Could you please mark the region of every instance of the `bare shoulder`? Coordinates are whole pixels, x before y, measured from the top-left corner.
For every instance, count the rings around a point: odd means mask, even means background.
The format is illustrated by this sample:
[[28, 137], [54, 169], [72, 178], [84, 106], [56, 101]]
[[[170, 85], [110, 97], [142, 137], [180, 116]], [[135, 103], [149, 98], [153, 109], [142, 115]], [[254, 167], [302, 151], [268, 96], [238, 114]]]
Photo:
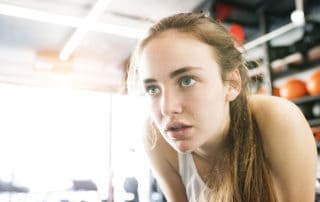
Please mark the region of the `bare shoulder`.
[[[167, 143], [160, 133], [156, 130], [147, 122], [145, 125], [145, 148], [147, 155], [149, 159], [151, 169], [152, 169], [153, 173], [157, 180], [168, 201], [178, 202], [179, 201], [187, 201], [186, 192], [179, 173], [177, 152]], [[152, 140], [156, 140], [155, 142]]]
[[299, 110], [296, 105], [292, 102], [286, 99], [279, 97], [274, 96], [258, 95], [251, 95], [249, 99], [249, 103], [252, 111], [254, 112], [256, 116], [259, 116], [261, 112], [268, 113], [269, 115], [276, 114], [297, 113], [298, 113]]
[[252, 111], [257, 120], [259, 127], [264, 138], [275, 138], [279, 141], [279, 138], [288, 138], [289, 142], [296, 139], [303, 138], [312, 139], [312, 134], [311, 129], [308, 123], [300, 109], [292, 102], [286, 99], [278, 97], [272, 96], [252, 95], [249, 100], [249, 104]]
[[280, 201], [314, 201], [314, 197], [317, 161], [317, 154], [315, 142], [309, 125], [299, 108], [293, 103], [283, 98], [270, 96], [252, 95], [249, 100], [250, 108], [255, 116], [261, 133], [264, 150], [271, 167], [271, 170], [279, 196], [282, 200]]

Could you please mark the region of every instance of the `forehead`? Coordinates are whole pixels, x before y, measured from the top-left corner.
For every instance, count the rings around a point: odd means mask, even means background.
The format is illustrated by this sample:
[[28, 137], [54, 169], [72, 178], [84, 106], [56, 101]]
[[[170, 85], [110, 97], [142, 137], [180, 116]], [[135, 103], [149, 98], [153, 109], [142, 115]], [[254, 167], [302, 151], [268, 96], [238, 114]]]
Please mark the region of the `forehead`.
[[146, 76], [151, 76], [153, 77], [158, 75], [160, 70], [161, 74], [162, 73], [173, 71], [180, 68], [185, 67], [193, 67], [208, 68], [208, 70], [212, 70], [219, 71], [219, 66], [213, 48], [207, 44], [201, 41], [192, 35], [170, 30], [172, 31], [166, 31], [155, 38], [149, 41], [146, 45], [141, 51], [139, 62], [139, 73]]

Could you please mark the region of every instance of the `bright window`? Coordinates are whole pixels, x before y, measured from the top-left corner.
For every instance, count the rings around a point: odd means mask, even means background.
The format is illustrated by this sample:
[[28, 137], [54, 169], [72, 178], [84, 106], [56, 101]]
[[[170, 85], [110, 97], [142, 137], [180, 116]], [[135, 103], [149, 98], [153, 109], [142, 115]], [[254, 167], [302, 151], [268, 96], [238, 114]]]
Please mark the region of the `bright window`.
[[[92, 180], [97, 186], [100, 199], [107, 199], [109, 189], [109, 163], [112, 163], [114, 193], [115, 201], [121, 201], [129, 197], [125, 192], [123, 186], [125, 178], [134, 176], [138, 179], [139, 185], [140, 201], [148, 201], [149, 179], [149, 169], [143, 152], [142, 141], [142, 126], [147, 110], [143, 99], [138, 97], [122, 96], [111, 95], [106, 93], [90, 91], [13, 85], [9, 84], [0, 84], [0, 164], [0, 179], [4, 182], [11, 182], [15, 185], [26, 187], [30, 190], [27, 198], [17, 195], [9, 200], [13, 201], [37, 201], [44, 198], [48, 201], [58, 201], [62, 199], [67, 199], [75, 201], [80, 201], [81, 196], [76, 197], [70, 193], [66, 195], [66, 191], [72, 187], [72, 180]], [[93, 196], [86, 196], [89, 201], [100, 201]], [[9, 197], [0, 193], [0, 201], [6, 201], [4, 197]], [[109, 139], [112, 143], [111, 149]]]

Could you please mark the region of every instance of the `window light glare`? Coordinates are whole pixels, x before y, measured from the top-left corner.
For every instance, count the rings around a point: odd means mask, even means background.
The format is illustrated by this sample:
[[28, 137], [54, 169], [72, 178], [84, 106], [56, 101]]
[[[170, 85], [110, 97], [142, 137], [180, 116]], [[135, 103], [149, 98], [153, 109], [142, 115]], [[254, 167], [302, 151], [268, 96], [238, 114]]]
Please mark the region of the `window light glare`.
[[48, 62], [38, 61], [36, 62], [35, 63], [34, 68], [38, 70], [51, 71], [53, 68], [53, 64]]
[[[83, 23], [85, 23], [84, 19], [78, 17], [68, 16], [41, 11], [33, 9], [10, 5], [5, 5], [7, 4], [0, 3], [0, 14], [10, 16], [42, 22], [49, 23], [71, 27], [78, 28], [82, 27]], [[94, 31], [109, 34], [113, 34], [126, 37], [138, 39], [142, 38], [145, 34], [146, 30], [144, 29], [140, 29], [128, 26], [124, 26], [116, 25], [108, 23], [104, 23], [97, 21], [90, 22], [89, 31]]]

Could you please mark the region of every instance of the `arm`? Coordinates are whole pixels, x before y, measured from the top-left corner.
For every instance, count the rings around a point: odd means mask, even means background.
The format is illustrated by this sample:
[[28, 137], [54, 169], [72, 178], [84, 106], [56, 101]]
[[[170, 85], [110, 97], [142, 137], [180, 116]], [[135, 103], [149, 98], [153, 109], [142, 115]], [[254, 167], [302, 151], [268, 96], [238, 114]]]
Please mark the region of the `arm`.
[[[174, 151], [168, 143], [162, 138], [161, 134], [157, 134], [157, 141], [154, 147], [150, 148], [150, 143], [146, 140], [149, 138], [146, 138], [145, 145], [146, 152], [154, 175], [162, 190], [168, 202], [188, 202], [186, 194], [185, 189], [180, 176], [178, 172], [178, 163], [176, 151]], [[153, 132], [147, 127], [147, 136]]]
[[313, 202], [315, 194], [315, 187], [317, 168], [317, 154], [315, 142], [309, 125], [298, 107], [293, 103], [281, 98], [271, 97], [259, 96], [253, 99], [253, 111], [257, 118], [262, 137], [265, 152], [271, 167], [271, 172], [275, 186], [276, 195], [279, 201], [283, 201], [298, 202], [302, 201], [307, 202]]

